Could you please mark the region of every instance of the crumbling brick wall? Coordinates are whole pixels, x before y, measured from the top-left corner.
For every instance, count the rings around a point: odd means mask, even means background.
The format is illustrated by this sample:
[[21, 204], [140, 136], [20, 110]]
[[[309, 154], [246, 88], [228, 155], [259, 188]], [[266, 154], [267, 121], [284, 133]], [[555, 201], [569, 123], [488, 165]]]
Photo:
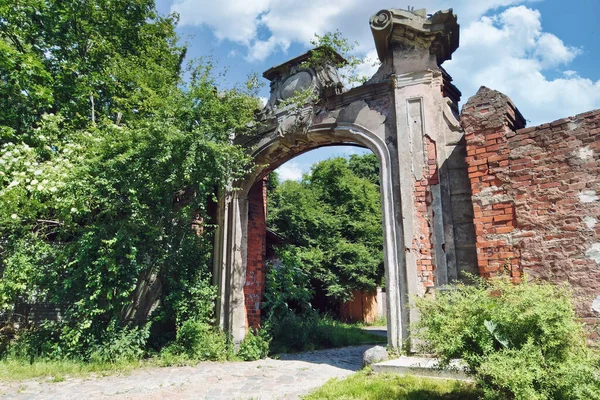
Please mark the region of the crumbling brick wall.
[[415, 182], [415, 213], [418, 223], [418, 232], [412, 243], [412, 251], [416, 253], [417, 274], [423, 287], [426, 288], [435, 286], [435, 263], [433, 258], [432, 221], [432, 185], [439, 185], [437, 161], [436, 160], [436, 143], [427, 136], [424, 139], [427, 161], [427, 163], [424, 167], [423, 175], [422, 179]]
[[261, 309], [262, 299], [264, 292], [266, 273], [266, 199], [267, 193], [266, 178], [257, 182], [251, 189], [248, 195], [248, 227], [246, 281], [244, 287], [244, 292], [247, 322], [247, 326], [256, 329], [260, 327]]
[[577, 311], [586, 322], [595, 323], [599, 321], [600, 311], [600, 204], [600, 109], [535, 127], [524, 128], [523, 119], [508, 97], [499, 92], [483, 87], [463, 107], [461, 119], [467, 145], [467, 164], [473, 195], [478, 266], [482, 276], [493, 276], [506, 271], [516, 282], [524, 271], [528, 276], [556, 282], [569, 282], [574, 290]]

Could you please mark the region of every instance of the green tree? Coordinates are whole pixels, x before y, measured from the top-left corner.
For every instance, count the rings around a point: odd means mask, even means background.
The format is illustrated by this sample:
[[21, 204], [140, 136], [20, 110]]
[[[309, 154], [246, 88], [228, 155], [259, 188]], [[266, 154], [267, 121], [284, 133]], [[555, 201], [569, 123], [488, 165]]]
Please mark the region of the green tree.
[[[268, 224], [293, 244], [288, 247], [301, 258], [304, 268], [316, 279], [322, 282], [326, 288], [329, 296], [338, 299], [346, 300], [350, 298], [353, 290], [372, 289], [381, 282], [383, 275], [383, 249], [381, 214], [381, 202], [376, 177], [372, 175], [378, 172], [378, 168], [371, 168], [372, 160], [377, 161], [373, 154], [362, 156], [354, 156], [349, 160], [342, 158], [335, 158], [323, 161], [314, 165], [310, 174], [305, 175], [301, 182], [289, 181], [282, 182], [269, 200]], [[358, 168], [363, 164], [368, 167]]]
[[253, 84], [219, 92], [210, 59], [190, 64], [188, 82], [182, 80], [182, 63], [186, 48], [179, 46], [175, 32], [176, 16], [158, 17], [152, 0], [101, 0], [92, 2], [72, 0], [22, 0], [0, 2], [0, 99], [0, 251], [0, 310], [10, 316], [16, 303], [52, 302], [63, 309], [63, 321], [53, 328], [52, 343], [42, 354], [88, 356], [101, 344], [129, 329], [128, 312], [140, 279], [153, 275], [162, 280], [163, 294], [156, 316], [181, 325], [187, 318], [210, 319], [215, 291], [209, 284], [210, 230], [212, 222], [206, 208], [220, 187], [245, 173], [248, 161], [242, 150], [229, 144], [230, 132], [246, 132], [258, 105]]

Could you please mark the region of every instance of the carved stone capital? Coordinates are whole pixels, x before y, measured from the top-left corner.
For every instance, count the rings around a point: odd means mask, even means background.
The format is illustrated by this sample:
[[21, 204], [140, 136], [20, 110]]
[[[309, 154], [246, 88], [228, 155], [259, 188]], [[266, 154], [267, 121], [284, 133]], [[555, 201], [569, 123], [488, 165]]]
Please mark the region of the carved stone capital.
[[458, 48], [459, 38], [459, 27], [456, 16], [451, 10], [439, 11], [428, 17], [424, 9], [414, 11], [394, 9], [380, 11], [369, 19], [379, 59], [383, 62], [389, 57], [391, 45], [398, 45], [407, 49], [424, 49], [436, 55], [438, 65], [451, 58], [452, 53]]

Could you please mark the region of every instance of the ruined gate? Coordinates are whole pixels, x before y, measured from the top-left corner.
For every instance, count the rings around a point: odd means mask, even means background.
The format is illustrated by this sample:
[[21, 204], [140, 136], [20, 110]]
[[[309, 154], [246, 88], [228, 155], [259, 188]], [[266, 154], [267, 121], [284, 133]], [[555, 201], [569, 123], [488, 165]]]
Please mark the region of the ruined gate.
[[[241, 341], [249, 326], [255, 326], [260, 320], [260, 308], [265, 272], [264, 250], [266, 229], [265, 218], [264, 176], [296, 155], [321, 146], [340, 144], [353, 144], [369, 148], [377, 157], [380, 164], [389, 345], [398, 349], [408, 337], [408, 325], [419, 317], [409, 307], [409, 297], [422, 295], [431, 287], [443, 285], [459, 276], [460, 271], [477, 268], [470, 188], [464, 157], [463, 134], [457, 119], [460, 94], [441, 65], [458, 47], [458, 26], [456, 17], [451, 10], [438, 12], [428, 17], [424, 10], [412, 11], [391, 9], [380, 11], [369, 20], [381, 65], [377, 73], [363, 85], [344, 92], [333, 64], [314, 66], [306, 65], [310, 52], [264, 72], [264, 77], [271, 81], [271, 96], [260, 116], [261, 127], [253, 136], [237, 136], [234, 141], [248, 148], [257, 165], [255, 170], [220, 196], [217, 233], [215, 239], [214, 278], [219, 290], [217, 316], [220, 326], [231, 333], [235, 341]], [[306, 106], [284, 105], [295, 93], [308, 89], [314, 91], [319, 99]]]

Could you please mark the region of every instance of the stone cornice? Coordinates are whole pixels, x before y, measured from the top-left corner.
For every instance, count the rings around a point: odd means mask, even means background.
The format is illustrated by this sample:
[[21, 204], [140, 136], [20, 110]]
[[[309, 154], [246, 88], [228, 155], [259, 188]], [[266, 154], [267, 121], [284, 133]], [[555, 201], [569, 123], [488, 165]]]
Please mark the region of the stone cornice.
[[430, 53], [436, 55], [438, 65], [451, 58], [452, 53], [458, 48], [459, 40], [459, 27], [456, 16], [451, 9], [438, 12], [427, 18], [425, 10], [412, 11], [395, 9], [389, 9], [380, 11], [369, 19], [379, 59], [383, 62], [388, 58], [391, 46], [396, 44], [405, 48], [428, 49]]

